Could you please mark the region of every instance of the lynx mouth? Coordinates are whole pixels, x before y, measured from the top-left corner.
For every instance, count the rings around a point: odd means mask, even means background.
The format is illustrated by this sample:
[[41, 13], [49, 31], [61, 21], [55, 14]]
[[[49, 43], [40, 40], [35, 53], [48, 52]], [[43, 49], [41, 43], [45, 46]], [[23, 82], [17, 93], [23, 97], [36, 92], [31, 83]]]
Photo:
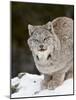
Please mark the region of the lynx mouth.
[[48, 49], [40, 49], [37, 51], [42, 51], [40, 52], [45, 51]]

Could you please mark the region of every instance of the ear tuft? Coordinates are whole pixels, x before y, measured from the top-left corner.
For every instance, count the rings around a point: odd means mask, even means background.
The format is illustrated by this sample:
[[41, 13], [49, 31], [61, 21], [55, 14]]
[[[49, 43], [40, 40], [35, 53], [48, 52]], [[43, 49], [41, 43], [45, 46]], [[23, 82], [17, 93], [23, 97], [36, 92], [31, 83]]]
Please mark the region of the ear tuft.
[[47, 22], [49, 23], [45, 23], [47, 24], [45, 25], [47, 29], [53, 33], [54, 33], [54, 31], [53, 26], [51, 21]]
[[52, 28], [52, 24], [50, 20], [46, 25], [47, 29], [50, 30]]

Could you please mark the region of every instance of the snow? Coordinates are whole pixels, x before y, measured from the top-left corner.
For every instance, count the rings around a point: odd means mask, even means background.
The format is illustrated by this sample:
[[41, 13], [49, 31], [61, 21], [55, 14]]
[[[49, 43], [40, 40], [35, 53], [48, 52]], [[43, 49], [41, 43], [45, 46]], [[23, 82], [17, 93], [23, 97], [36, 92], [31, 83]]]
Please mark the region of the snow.
[[59, 95], [73, 94], [73, 79], [69, 79], [65, 81], [64, 82], [61, 86], [58, 87], [54, 90], [47, 90], [49, 89], [42, 90], [40, 89], [41, 85], [40, 86], [42, 79], [43, 81], [44, 77], [43, 75], [35, 75], [27, 73], [23, 76], [21, 77], [23, 78], [19, 78], [17, 77], [12, 79], [11, 84], [11, 86], [16, 86], [16, 84], [19, 84], [17, 88], [18, 91], [12, 94], [11, 97], [12, 98], [27, 97], [44, 96]]
[[11, 82], [12, 82], [12, 86], [14, 86], [18, 84], [19, 84], [20, 81], [18, 77], [14, 77], [16, 78], [13, 78]]

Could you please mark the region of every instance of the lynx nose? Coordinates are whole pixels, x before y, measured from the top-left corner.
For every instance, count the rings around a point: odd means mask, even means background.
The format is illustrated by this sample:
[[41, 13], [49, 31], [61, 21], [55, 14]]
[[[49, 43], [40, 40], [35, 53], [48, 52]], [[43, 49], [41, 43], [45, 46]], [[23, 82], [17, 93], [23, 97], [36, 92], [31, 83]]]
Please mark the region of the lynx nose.
[[43, 49], [43, 45], [38, 46], [42, 49]]

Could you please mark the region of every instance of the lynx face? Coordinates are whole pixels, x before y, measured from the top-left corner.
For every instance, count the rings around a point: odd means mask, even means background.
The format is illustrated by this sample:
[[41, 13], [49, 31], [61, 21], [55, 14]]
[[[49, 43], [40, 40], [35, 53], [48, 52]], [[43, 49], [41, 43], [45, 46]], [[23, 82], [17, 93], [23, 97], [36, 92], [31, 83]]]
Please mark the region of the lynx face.
[[54, 43], [52, 34], [50, 34], [50, 32], [44, 29], [38, 28], [37, 28], [29, 39], [28, 42], [29, 45], [32, 51], [36, 54], [42, 53], [40, 54], [42, 54], [47, 51], [52, 54], [54, 46], [53, 45]]

